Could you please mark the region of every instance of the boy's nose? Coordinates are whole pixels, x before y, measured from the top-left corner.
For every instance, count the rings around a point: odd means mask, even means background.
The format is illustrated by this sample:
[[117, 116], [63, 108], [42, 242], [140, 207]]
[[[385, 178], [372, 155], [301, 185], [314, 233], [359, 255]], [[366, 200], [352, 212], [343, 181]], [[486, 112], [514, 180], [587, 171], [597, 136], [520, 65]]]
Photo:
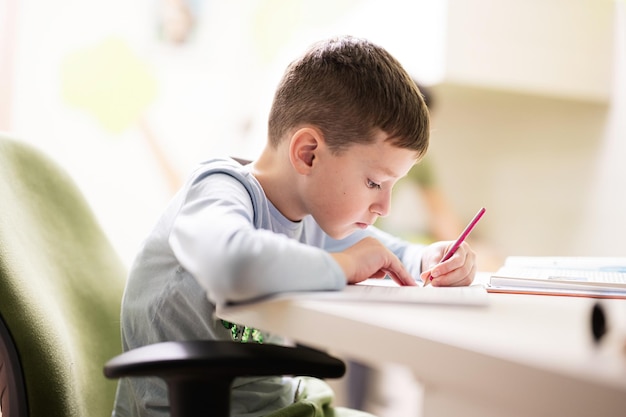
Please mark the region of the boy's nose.
[[379, 198], [370, 205], [370, 211], [380, 217], [383, 217], [388, 215], [390, 211], [391, 201], [391, 192], [383, 192]]

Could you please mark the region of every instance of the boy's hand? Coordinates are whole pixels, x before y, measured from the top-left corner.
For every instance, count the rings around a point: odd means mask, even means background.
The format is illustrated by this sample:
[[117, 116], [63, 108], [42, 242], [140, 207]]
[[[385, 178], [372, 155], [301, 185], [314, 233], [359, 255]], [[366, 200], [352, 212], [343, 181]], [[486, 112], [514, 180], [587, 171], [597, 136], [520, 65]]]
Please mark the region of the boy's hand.
[[390, 251], [381, 243], [377, 239], [370, 237], [366, 237], [354, 245], [344, 251], [331, 254], [343, 270], [347, 278], [348, 284], [354, 284], [370, 278], [383, 278], [388, 274], [394, 281], [400, 285], [408, 285], [413, 286], [417, 285], [414, 278], [408, 273], [397, 256]]
[[466, 286], [472, 284], [476, 271], [476, 255], [467, 242], [462, 243], [452, 257], [443, 263], [439, 264], [447, 250], [455, 242], [449, 241], [437, 242], [427, 247], [422, 258], [422, 271], [421, 276], [422, 280], [428, 279], [428, 273], [432, 276], [431, 284], [435, 286]]

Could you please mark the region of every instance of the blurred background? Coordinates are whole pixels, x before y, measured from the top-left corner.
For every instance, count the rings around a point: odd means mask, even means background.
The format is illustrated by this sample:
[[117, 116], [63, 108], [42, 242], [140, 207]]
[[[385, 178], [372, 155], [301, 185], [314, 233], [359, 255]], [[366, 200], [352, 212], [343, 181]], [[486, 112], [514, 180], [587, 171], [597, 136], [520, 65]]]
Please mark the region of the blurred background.
[[[67, 168], [85, 194], [122, 258], [130, 264], [139, 244], [186, 175], [199, 161], [219, 154], [254, 158], [265, 144], [265, 121], [274, 89], [285, 66], [315, 40], [344, 33], [365, 37], [387, 48], [434, 97], [433, 126], [429, 163], [437, 188], [462, 226], [484, 205], [488, 210], [473, 238], [489, 248], [483, 269], [495, 268], [505, 255], [625, 255], [626, 214], [626, 3], [622, 0], [419, 0], [408, 2], [397, 0], [301, 0], [232, 1], [218, 0], [0, 0], [0, 129], [38, 146]], [[383, 225], [393, 231], [412, 235], [431, 216], [417, 193], [399, 185], [391, 216]]]

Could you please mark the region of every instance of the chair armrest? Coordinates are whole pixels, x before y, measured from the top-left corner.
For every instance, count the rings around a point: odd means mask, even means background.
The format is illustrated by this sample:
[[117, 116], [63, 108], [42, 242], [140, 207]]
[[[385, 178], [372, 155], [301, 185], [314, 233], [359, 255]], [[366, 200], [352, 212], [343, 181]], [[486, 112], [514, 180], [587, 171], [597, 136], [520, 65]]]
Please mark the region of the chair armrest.
[[115, 357], [105, 364], [104, 373], [108, 378], [157, 376], [163, 379], [167, 382], [171, 417], [187, 417], [208, 415], [225, 417], [229, 416], [231, 384], [236, 377], [251, 376], [296, 375], [323, 378], [338, 378], [344, 375], [346, 369], [344, 362], [323, 352], [302, 346], [289, 347], [267, 344], [245, 343], [222, 341], [188, 341], [184, 342], [164, 342], [133, 349]]
[[133, 376], [154, 376], [165, 377], [199, 373], [205, 376], [209, 374], [215, 377], [224, 377], [286, 375], [311, 376], [321, 378], [339, 378], [345, 374], [345, 365], [342, 361], [323, 352], [302, 346], [288, 347], [269, 344], [243, 343], [223, 341], [186, 341], [184, 342], [162, 342], [134, 349], [119, 355], [107, 362], [104, 368], [104, 374], [110, 378]]

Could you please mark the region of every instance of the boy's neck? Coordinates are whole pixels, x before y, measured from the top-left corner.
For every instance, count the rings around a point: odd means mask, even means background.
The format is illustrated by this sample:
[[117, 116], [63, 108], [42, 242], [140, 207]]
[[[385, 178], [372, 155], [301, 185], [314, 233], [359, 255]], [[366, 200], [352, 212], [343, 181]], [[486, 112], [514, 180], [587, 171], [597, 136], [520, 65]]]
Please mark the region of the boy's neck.
[[280, 154], [288, 151], [281, 146], [274, 148], [268, 144], [263, 151], [258, 159], [251, 164], [251, 172], [260, 183], [267, 197], [278, 210], [287, 218], [292, 221], [301, 221], [307, 214], [304, 209], [297, 191], [297, 183], [296, 179], [298, 174], [294, 171], [287, 156]]

